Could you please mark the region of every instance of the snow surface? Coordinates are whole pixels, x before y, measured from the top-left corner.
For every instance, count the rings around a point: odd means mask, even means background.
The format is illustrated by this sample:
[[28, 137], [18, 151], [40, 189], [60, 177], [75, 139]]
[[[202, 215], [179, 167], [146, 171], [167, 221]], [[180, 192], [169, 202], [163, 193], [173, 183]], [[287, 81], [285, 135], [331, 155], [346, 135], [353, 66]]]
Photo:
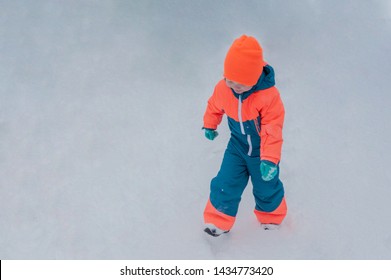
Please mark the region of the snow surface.
[[[391, 111], [390, 83], [391, 7], [388, 1], [345, 1], [333, 0], [281, 1], [211, 1], [207, 0], [133, 1], [120, 0], [104, 1], [12, 1], [0, 0], [0, 259], [391, 259], [391, 240], [390, 181]], [[208, 198], [210, 181], [217, 173], [229, 135], [226, 119], [219, 128], [219, 137], [212, 142], [205, 139], [201, 130], [205, 106], [215, 84], [221, 77], [225, 54], [233, 40], [243, 33], [257, 37], [263, 46], [266, 60], [275, 68], [277, 81], [286, 109], [281, 177], [285, 186], [289, 213], [280, 231], [262, 231], [253, 214], [254, 203], [250, 184], [244, 194], [235, 226], [229, 234], [218, 238], [209, 237], [202, 231], [204, 206]]]

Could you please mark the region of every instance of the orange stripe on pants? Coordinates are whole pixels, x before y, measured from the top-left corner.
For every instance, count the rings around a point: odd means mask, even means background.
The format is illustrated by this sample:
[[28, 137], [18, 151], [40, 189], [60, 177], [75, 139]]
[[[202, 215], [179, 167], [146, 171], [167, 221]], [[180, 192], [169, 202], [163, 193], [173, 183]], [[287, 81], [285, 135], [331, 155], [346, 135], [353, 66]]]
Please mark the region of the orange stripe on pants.
[[211, 204], [210, 200], [208, 200], [207, 204], [204, 211], [204, 220], [205, 224], [209, 223], [214, 225], [220, 229], [224, 230], [226, 231], [231, 229], [235, 221], [235, 217], [231, 216], [230, 216], [219, 211]]
[[287, 213], [287, 207], [286, 202], [284, 197], [283, 199], [279, 206], [274, 211], [270, 212], [266, 212], [260, 211], [255, 209], [254, 212], [259, 222], [265, 224], [281, 224]]

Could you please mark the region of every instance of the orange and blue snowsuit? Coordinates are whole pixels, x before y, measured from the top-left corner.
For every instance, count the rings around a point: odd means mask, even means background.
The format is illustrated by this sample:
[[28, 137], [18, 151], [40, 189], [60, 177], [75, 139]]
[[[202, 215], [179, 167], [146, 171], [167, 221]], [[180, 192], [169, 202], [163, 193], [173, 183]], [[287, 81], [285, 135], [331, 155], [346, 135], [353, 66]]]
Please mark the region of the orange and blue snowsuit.
[[280, 224], [286, 215], [287, 209], [284, 197], [284, 190], [283, 185], [279, 178], [279, 168], [277, 175], [270, 181], [264, 181], [261, 176], [260, 167], [260, 160], [270, 161], [278, 165], [281, 157], [282, 140], [282, 131], [285, 113], [283, 104], [275, 84], [273, 67], [265, 65], [262, 73], [256, 85], [250, 90], [241, 94], [236, 93], [226, 85], [225, 81], [221, 80], [216, 86], [212, 96], [210, 97], [204, 117], [204, 128], [216, 129], [221, 122], [223, 115], [227, 115], [229, 127], [231, 131], [231, 137], [225, 152], [223, 161], [220, 170], [217, 175], [211, 182], [209, 199], [204, 212], [204, 222], [213, 224], [222, 230], [230, 230], [234, 223], [241, 197], [250, 177], [252, 182], [254, 195], [256, 204], [254, 212], [258, 220], [262, 223], [269, 223]]

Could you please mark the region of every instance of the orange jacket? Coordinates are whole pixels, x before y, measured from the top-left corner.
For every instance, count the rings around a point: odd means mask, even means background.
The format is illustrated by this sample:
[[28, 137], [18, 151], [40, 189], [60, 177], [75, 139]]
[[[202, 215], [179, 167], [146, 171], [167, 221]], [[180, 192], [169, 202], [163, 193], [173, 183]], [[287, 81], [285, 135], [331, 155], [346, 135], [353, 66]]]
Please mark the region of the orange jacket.
[[274, 73], [273, 68], [268, 65], [264, 67], [264, 70], [256, 86], [251, 90], [242, 94], [237, 94], [230, 88], [226, 85], [225, 80], [221, 80], [216, 86], [212, 95], [209, 99], [204, 118], [204, 128], [215, 129], [221, 123], [223, 115], [226, 114], [231, 132], [231, 137], [238, 146], [250, 156], [254, 156], [259, 155], [262, 160], [268, 160], [278, 164], [281, 158], [281, 152], [283, 140], [282, 133], [285, 111], [279, 92], [274, 85]]

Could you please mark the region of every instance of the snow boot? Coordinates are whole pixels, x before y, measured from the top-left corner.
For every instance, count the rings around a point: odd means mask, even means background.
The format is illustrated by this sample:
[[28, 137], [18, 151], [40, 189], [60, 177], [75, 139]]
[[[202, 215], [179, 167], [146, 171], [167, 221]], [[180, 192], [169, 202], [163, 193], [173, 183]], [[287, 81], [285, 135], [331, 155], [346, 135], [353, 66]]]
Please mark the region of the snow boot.
[[221, 234], [228, 233], [229, 231], [228, 229], [227, 231], [217, 228], [215, 225], [211, 224], [206, 224], [205, 227], [204, 231], [208, 234], [212, 236], [217, 237], [221, 235]]
[[278, 230], [280, 226], [279, 224], [271, 224], [273, 223], [267, 224], [262, 224], [261, 222], [261, 227], [265, 230]]

